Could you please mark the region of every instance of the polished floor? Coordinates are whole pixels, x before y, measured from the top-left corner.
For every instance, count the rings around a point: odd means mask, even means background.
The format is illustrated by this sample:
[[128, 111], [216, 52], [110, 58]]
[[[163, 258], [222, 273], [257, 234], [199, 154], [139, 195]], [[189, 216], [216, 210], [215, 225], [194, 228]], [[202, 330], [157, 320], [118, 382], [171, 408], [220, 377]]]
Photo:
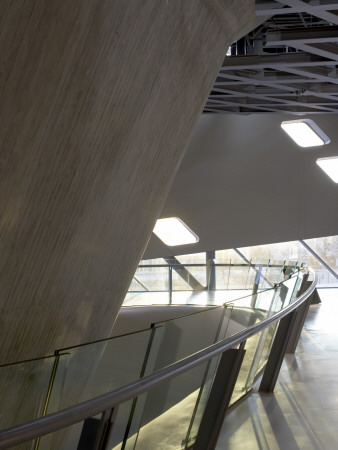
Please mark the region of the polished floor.
[[274, 394], [259, 394], [256, 389], [253, 394], [229, 411], [226, 417], [216, 449], [245, 450], [267, 449], [296, 450], [300, 449], [333, 450], [338, 449], [338, 289], [321, 289], [319, 293], [323, 304], [311, 306], [299, 344], [295, 355], [288, 355], [284, 361]]
[[[229, 290], [201, 291], [174, 291], [172, 294], [172, 304], [199, 305], [207, 305], [218, 306], [241, 297], [250, 295], [252, 293], [252, 289], [233, 289]], [[168, 305], [170, 302], [169, 297], [169, 293], [165, 291], [161, 292], [156, 291], [152, 292], [128, 293], [123, 304], [124, 307], [133, 306], [159, 305], [161, 304]]]

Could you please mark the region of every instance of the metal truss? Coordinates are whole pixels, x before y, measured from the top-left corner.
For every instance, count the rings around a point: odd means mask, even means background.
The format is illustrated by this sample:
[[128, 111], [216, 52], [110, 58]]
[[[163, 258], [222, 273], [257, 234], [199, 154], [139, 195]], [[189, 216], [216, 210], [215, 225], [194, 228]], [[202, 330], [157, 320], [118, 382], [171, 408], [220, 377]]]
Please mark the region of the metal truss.
[[223, 63], [204, 110], [205, 112], [222, 113], [235, 113], [284, 112], [296, 115], [318, 113], [338, 113], [338, 78], [337, 74], [338, 58], [338, 1], [330, 0], [282, 0], [278, 1], [256, 0], [256, 16], [267, 19], [252, 32], [230, 47], [229, 52]]

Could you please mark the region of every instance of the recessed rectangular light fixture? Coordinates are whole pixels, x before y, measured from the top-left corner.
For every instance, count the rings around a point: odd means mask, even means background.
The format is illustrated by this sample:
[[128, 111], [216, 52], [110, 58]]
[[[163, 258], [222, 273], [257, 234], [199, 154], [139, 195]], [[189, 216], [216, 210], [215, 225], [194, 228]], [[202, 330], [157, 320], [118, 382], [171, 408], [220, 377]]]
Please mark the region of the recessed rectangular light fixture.
[[338, 183], [338, 156], [331, 156], [333, 157], [329, 157], [319, 158], [315, 161], [325, 173], [336, 183]]
[[299, 119], [301, 120], [286, 121], [282, 122], [281, 126], [286, 133], [301, 147], [312, 147], [316, 146], [325, 145], [329, 143], [330, 141], [329, 137], [323, 132], [313, 120], [309, 119]]
[[168, 218], [158, 219], [156, 223], [153, 231], [157, 236], [160, 239], [168, 246], [173, 246], [189, 244], [195, 243], [199, 241], [198, 237], [181, 219], [174, 217]]

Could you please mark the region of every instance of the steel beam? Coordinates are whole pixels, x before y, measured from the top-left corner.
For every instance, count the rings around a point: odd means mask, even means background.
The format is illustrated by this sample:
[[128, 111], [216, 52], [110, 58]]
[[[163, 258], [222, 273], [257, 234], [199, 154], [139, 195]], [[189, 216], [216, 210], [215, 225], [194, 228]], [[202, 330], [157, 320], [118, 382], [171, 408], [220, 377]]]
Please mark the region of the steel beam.
[[279, 44], [283, 44], [290, 41], [293, 42], [301, 41], [303, 43], [309, 44], [313, 43], [330, 42], [337, 42], [338, 27], [334, 26], [326, 26], [328, 27], [290, 29], [266, 32], [266, 46], [269, 46]]
[[206, 288], [196, 279], [178, 259], [174, 256], [171, 256], [163, 258], [172, 268], [192, 289], [197, 290], [205, 290]]
[[224, 59], [220, 72], [231, 70], [246, 69], [256, 68], [261, 69], [267, 67], [273, 68], [282, 65], [285, 67], [306, 67], [328, 65], [336, 65], [333, 61], [329, 61], [325, 58], [309, 54], [299, 53], [301, 54], [293, 53], [283, 53], [279, 54], [260, 55], [240, 56], [228, 56]]
[[333, 275], [337, 280], [338, 278], [338, 274], [312, 249], [309, 245], [304, 242], [304, 240], [299, 240], [299, 241], [306, 249], [321, 265], [329, 271], [331, 275]]
[[322, 5], [317, 5], [320, 7], [315, 8], [310, 4], [300, 0], [278, 0], [279, 2], [295, 9], [299, 9], [298, 13], [299, 12], [305, 12], [309, 14], [322, 19], [330, 23], [338, 25], [338, 16], [325, 10]]
[[282, 0], [278, 2], [273, 1], [267, 2], [260, 3], [262, 2], [257, 1], [255, 10], [256, 16], [262, 16], [282, 14], [292, 14], [296, 13], [305, 12], [304, 6], [310, 6], [313, 13], [314, 16], [317, 9], [327, 11], [332, 10], [338, 10], [338, 2], [335, 0], [324, 0], [326, 1], [318, 0], [313, 0], [309, 1], [306, 5], [290, 6], [287, 8], [280, 8], [280, 3], [286, 3]]

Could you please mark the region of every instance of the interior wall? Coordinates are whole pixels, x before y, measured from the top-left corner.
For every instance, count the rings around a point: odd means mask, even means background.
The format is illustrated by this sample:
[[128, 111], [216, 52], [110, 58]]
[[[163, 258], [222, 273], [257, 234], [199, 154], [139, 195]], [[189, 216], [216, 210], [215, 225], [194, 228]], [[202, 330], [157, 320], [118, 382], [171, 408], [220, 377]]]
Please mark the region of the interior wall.
[[229, 44], [247, 31], [254, 16], [254, 1], [214, 0], [189, 2], [145, 1], [105, 0], [62, 0], [45, 2], [40, 0], [3, 0], [0, 4], [0, 48], [1, 52], [0, 103], [0, 193], [0, 241], [1, 249], [0, 272], [0, 336], [2, 347], [0, 364], [41, 356], [59, 348], [109, 336], [115, 319], [188, 142], [194, 125], [200, 115]]
[[338, 211], [337, 207], [338, 187], [316, 164], [316, 158], [338, 155], [338, 138], [337, 117], [333, 115], [309, 115], [331, 139], [331, 143], [326, 146], [302, 149], [295, 144], [280, 127], [282, 120], [296, 120], [297, 116], [280, 114], [230, 115], [204, 114], [198, 121], [186, 154], [161, 213], [161, 217], [179, 216], [200, 237], [197, 244], [173, 247], [165, 247], [154, 234], [143, 258], [151, 258], [174, 254], [187, 254], [196, 252], [302, 239], [338, 234]]

